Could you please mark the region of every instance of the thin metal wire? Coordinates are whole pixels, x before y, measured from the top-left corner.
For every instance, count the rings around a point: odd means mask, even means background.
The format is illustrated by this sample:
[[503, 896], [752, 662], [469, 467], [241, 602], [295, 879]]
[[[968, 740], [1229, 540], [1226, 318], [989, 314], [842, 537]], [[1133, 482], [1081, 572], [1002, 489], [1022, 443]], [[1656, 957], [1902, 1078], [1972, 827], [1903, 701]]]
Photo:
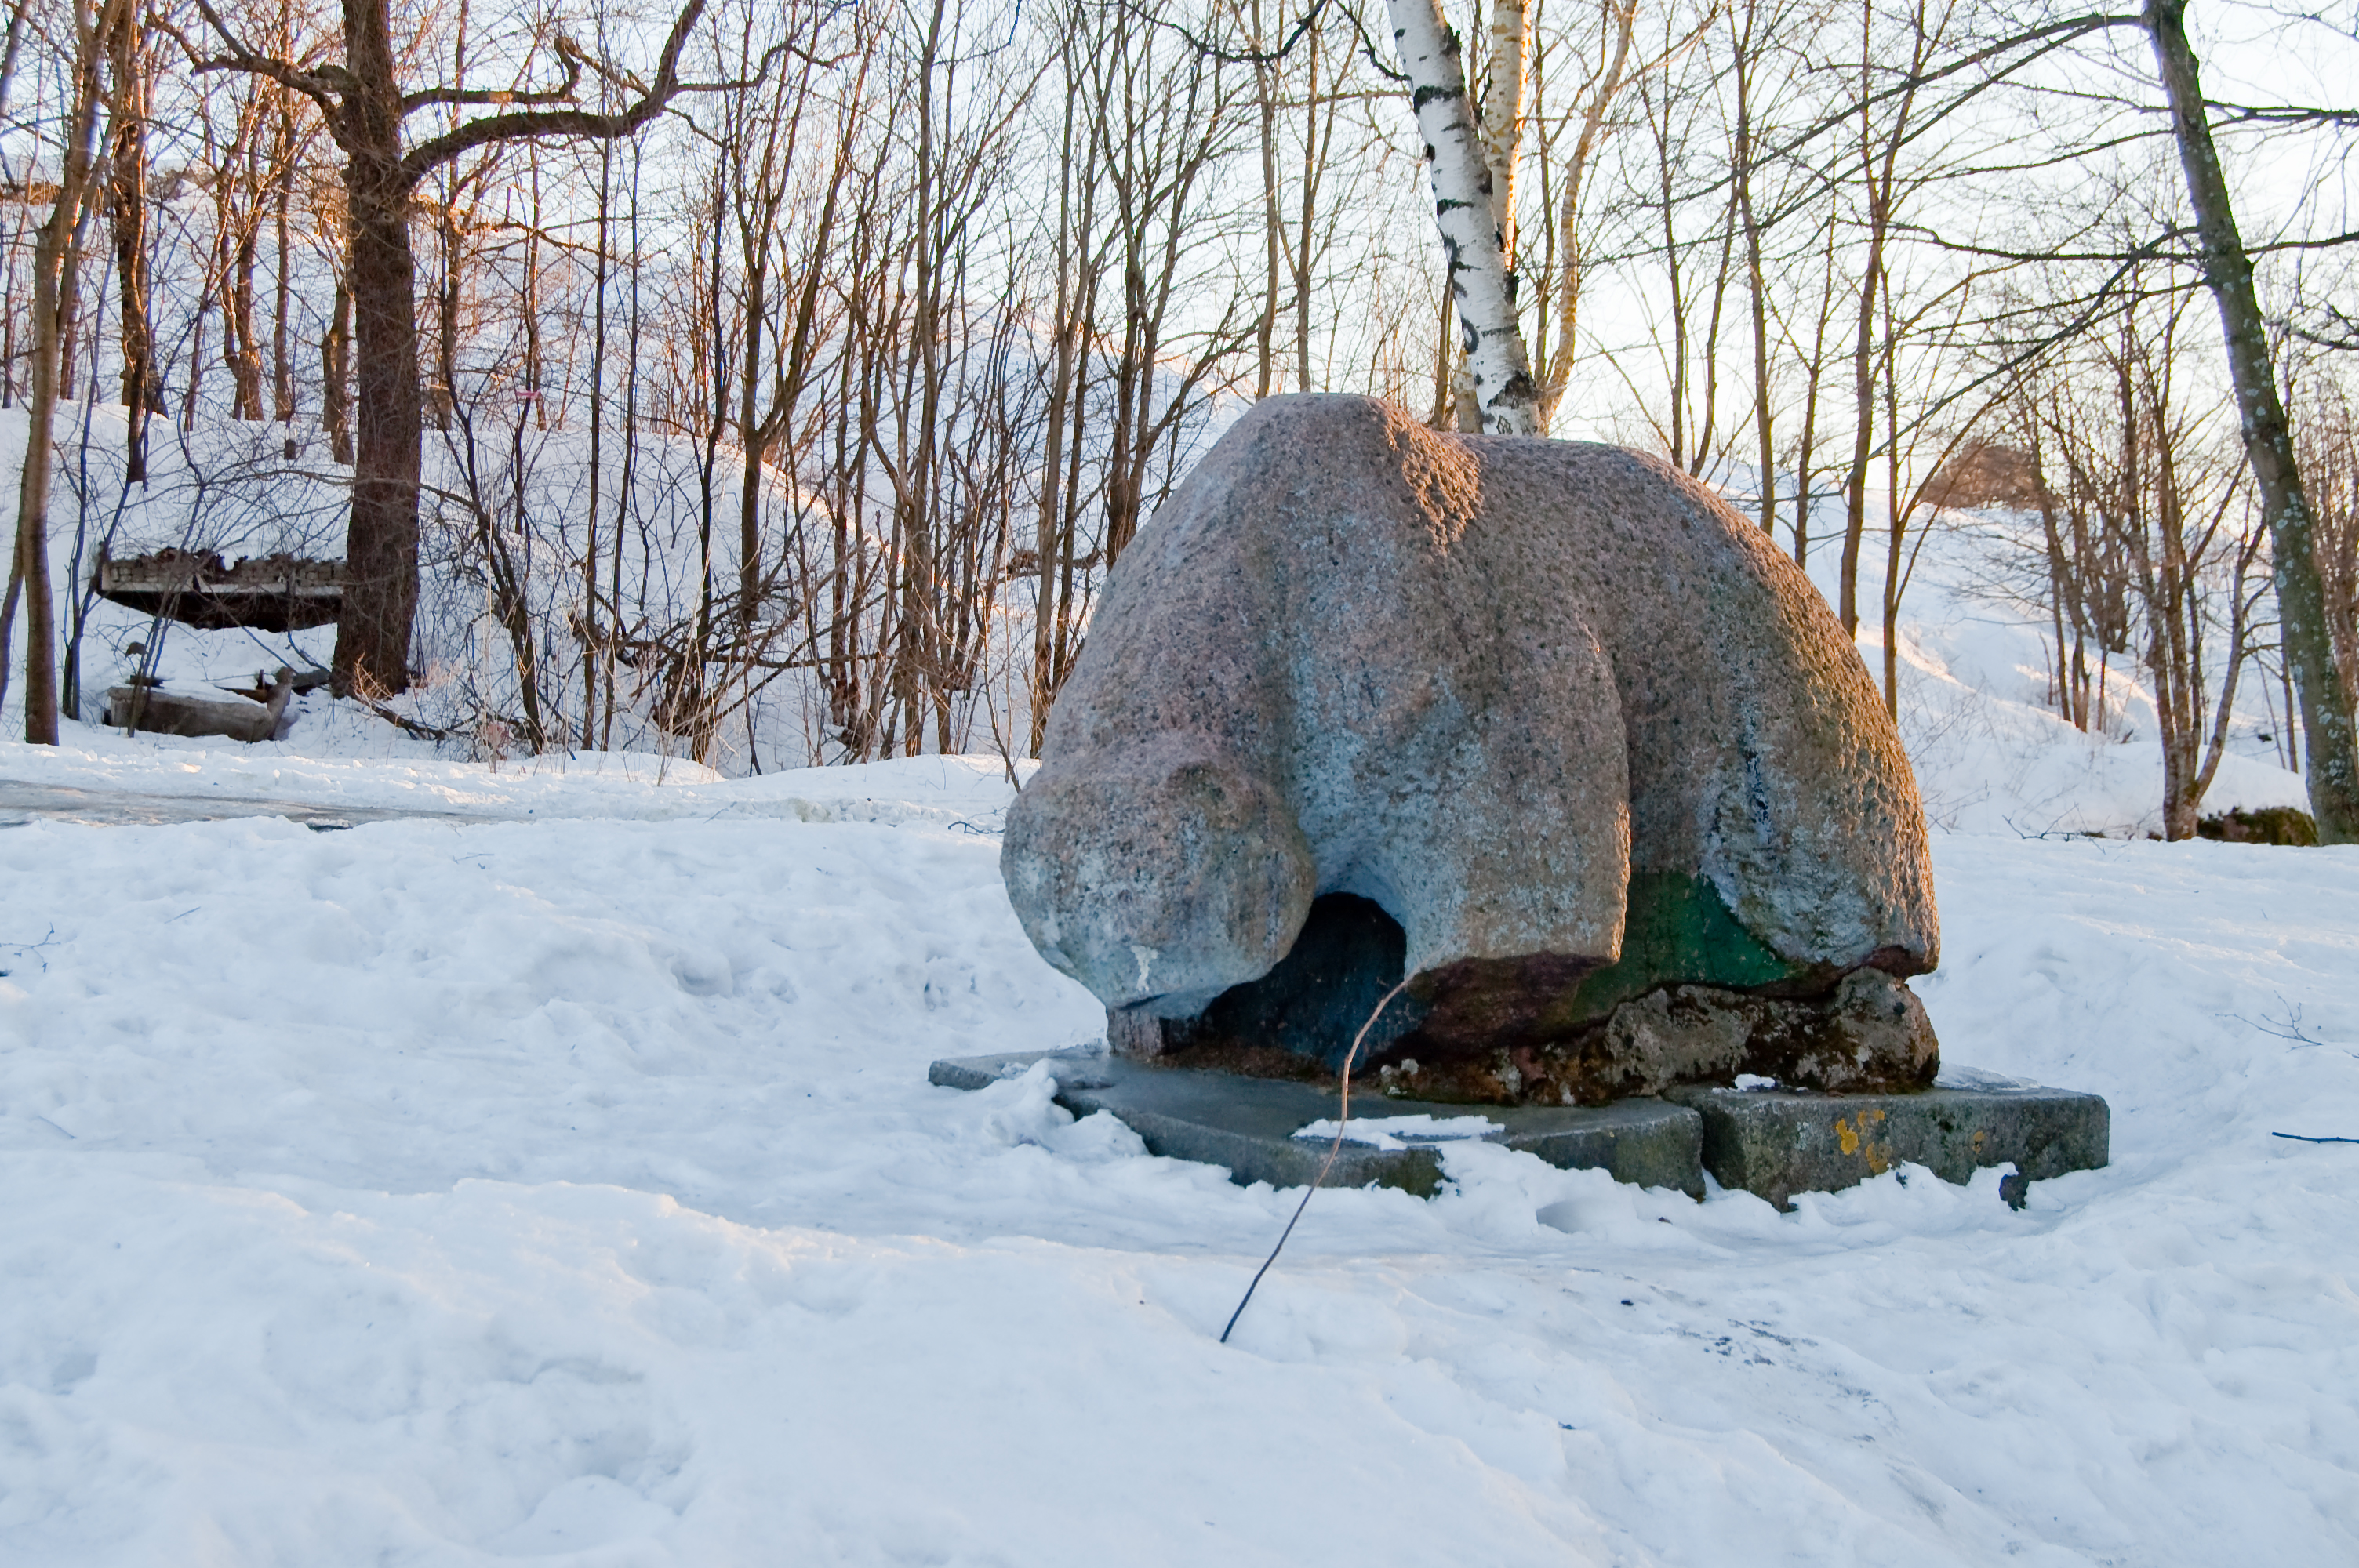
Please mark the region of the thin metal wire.
[[1326, 1157], [1268, 1257], [1258, 1269], [1220, 1336], [1220, 1343], [1225, 1344], [1261, 1281], [1275, 1261], [1314, 1194], [1323, 1183], [1339, 1155], [1349, 1121], [1350, 1073], [1364, 1038], [1388, 1003], [1404, 989], [1408, 982], [1407, 977], [1385, 994], [1355, 1036], [1343, 1066], [1337, 1130]]

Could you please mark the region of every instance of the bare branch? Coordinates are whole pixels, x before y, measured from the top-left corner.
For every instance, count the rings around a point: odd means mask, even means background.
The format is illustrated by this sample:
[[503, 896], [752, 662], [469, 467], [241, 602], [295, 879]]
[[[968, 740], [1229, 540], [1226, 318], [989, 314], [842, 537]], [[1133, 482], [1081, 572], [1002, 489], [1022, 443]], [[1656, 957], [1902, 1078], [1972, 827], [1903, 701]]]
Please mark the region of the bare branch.
[[496, 142], [543, 136], [575, 136], [592, 139], [612, 139], [629, 135], [661, 114], [672, 97], [682, 90], [677, 72], [679, 54], [701, 14], [706, 0], [688, 0], [666, 40], [653, 81], [638, 103], [613, 115], [578, 109], [521, 111], [485, 116], [417, 146], [401, 160], [404, 180], [413, 186], [434, 168], [478, 146]]
[[1777, 157], [1792, 156], [1824, 134], [1844, 124], [1866, 108], [1879, 106], [1895, 98], [1909, 98], [1920, 90], [1980, 67], [1995, 64], [1992, 73], [1969, 87], [1960, 99], [1947, 105], [1935, 119], [1951, 114], [1989, 88], [2084, 37], [2120, 28], [2143, 28], [2143, 17], [2135, 14], [2093, 13], [2058, 21], [2006, 37], [1930, 69], [1902, 75], [1886, 87], [1839, 104], [1771, 151]]
[[177, 43], [195, 71], [235, 70], [259, 76], [310, 97], [329, 119], [332, 130], [342, 108], [335, 96], [349, 88], [351, 78], [341, 68], [332, 66], [310, 71], [289, 61], [260, 53], [248, 46], [230, 27], [209, 0], [195, 0], [200, 13], [229, 52], [223, 55], [206, 55], [168, 18], [156, 14], [148, 24]]
[[2218, 124], [2323, 125], [2359, 126], [2359, 110], [2319, 108], [2289, 105], [2266, 106], [2239, 105], [2207, 100], [2205, 107]]
[[571, 38], [560, 33], [554, 41], [554, 49], [564, 65], [564, 81], [554, 88], [535, 92], [453, 88], [423, 90], [403, 94], [399, 111], [404, 117], [420, 108], [434, 105], [521, 106], [571, 102], [582, 74], [583, 58]]
[[[1197, 56], [1224, 64], [1262, 66], [1284, 61], [1312, 27], [1332, 0], [1316, 0], [1275, 49], [1234, 51], [1223, 49], [1169, 18], [1135, 4], [1133, 0], [1120, 0], [1120, 8], [1136, 21], [1177, 34]], [[1399, 86], [1408, 86], [1410, 79], [1386, 63], [1356, 11], [1347, 4], [1337, 5], [1352, 26], [1367, 59], [1377, 74]]]
[[2334, 328], [2331, 332], [2288, 323], [2286, 329], [2291, 336], [2316, 346], [2337, 351], [2359, 351], [2359, 320], [2330, 304], [2322, 308]]

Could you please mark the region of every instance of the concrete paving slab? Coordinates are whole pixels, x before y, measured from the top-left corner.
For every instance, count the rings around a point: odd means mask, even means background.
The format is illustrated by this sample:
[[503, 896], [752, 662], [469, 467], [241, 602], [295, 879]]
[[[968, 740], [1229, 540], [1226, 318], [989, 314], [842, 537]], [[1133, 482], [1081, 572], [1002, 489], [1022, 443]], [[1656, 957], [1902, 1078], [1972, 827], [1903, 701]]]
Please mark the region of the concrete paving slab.
[[2003, 1185], [2003, 1196], [2019, 1208], [2028, 1182], [2105, 1165], [2109, 1158], [2109, 1107], [2099, 1096], [2031, 1086], [2006, 1087], [1938, 1087], [1908, 1094], [1837, 1096], [1799, 1090], [1684, 1087], [1669, 1090], [1666, 1098], [1699, 1111], [1703, 1120], [1703, 1164], [1723, 1186], [1751, 1191], [1786, 1210], [1797, 1192], [1841, 1190], [1906, 1162], [1924, 1165], [1947, 1181], [1964, 1184], [1978, 1168], [2013, 1163], [2017, 1170]]
[[[1308, 1184], [1327, 1155], [1329, 1142], [1293, 1137], [1298, 1129], [1337, 1114], [1337, 1095], [1306, 1084], [1147, 1065], [1095, 1051], [1020, 1053], [937, 1061], [929, 1071], [930, 1083], [969, 1090], [1022, 1074], [1036, 1061], [1049, 1059], [1059, 1084], [1058, 1102], [1078, 1116], [1105, 1109], [1134, 1129], [1153, 1154], [1223, 1165], [1241, 1185], [1265, 1180], [1278, 1187]], [[1560, 1167], [1605, 1169], [1618, 1180], [1701, 1195], [1701, 1118], [1696, 1111], [1654, 1099], [1631, 1099], [1601, 1108], [1450, 1105], [1355, 1095], [1354, 1119], [1430, 1115], [1440, 1120], [1479, 1114], [1504, 1128], [1485, 1140], [1524, 1151]], [[1440, 1183], [1440, 1162], [1435, 1144], [1387, 1150], [1347, 1141], [1327, 1180], [1336, 1186], [1388, 1185], [1429, 1196]]]

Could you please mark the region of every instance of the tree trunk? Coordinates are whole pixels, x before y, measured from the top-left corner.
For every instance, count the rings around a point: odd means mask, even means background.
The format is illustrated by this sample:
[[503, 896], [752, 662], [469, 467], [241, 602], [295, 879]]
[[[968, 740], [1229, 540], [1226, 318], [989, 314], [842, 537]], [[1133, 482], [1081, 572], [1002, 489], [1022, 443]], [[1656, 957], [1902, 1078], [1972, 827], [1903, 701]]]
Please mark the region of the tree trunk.
[[[1056, 292], [1050, 372], [1037, 525], [1034, 656], [1026, 756], [1039, 756], [1049, 716], [1063, 677], [1060, 634], [1071, 607], [1067, 597], [1071, 555], [1064, 522], [1065, 498], [1061, 482], [1066, 427], [1076, 385], [1082, 333], [1076, 274], [1080, 253], [1086, 249], [1093, 209], [1084, 191], [1078, 225], [1073, 211], [1077, 185], [1086, 181], [1075, 155], [1075, 93], [1071, 91], [1071, 61], [1065, 61], [1067, 91], [1060, 150], [1057, 229], [1055, 232]], [[1270, 245], [1263, 337], [1263, 395], [1267, 391], [1267, 337], [1275, 317], [1277, 279], [1275, 178], [1266, 140], [1264, 169], [1268, 181], [1266, 218]]]
[[436, 227], [440, 263], [435, 290], [437, 329], [434, 341], [434, 374], [428, 391], [426, 413], [439, 433], [450, 432], [456, 407], [457, 351], [462, 291], [462, 238], [459, 231], [456, 208], [462, 185], [455, 176], [446, 184], [443, 205]]
[[264, 419], [262, 356], [255, 322], [255, 280], [257, 232], [261, 218], [259, 191], [251, 191], [254, 202], [244, 216], [242, 228], [231, 240], [225, 258], [226, 284], [223, 296], [224, 362], [234, 378], [234, 417], [259, 423]]
[[184, 391], [179, 423], [183, 432], [193, 432], [201, 403], [201, 392], [205, 358], [208, 318], [212, 306], [210, 295], [201, 295], [196, 303], [189, 330], [191, 347], [188, 358], [189, 372], [188, 384]]
[[27, 438], [22, 467], [14, 574], [23, 584], [27, 641], [25, 668], [25, 740], [31, 744], [57, 745], [60, 720], [54, 605], [48, 552], [47, 511], [52, 478], [52, 429], [59, 395], [63, 337], [75, 316], [81, 227], [94, 173], [92, 142], [100, 94], [100, 55], [118, 27], [125, 27], [130, 0], [108, 0], [102, 14], [93, 16], [89, 0], [78, 0], [73, 17], [72, 89], [59, 187], [50, 213], [38, 231], [33, 260], [34, 291]]
[[2312, 514], [2299, 470], [2254, 285], [2252, 263], [2238, 234], [2224, 175], [2208, 126], [2195, 59], [2184, 28], [2185, 0], [2149, 0], [2144, 16], [2167, 97], [2203, 257], [2204, 277], [2220, 310], [2245, 453], [2269, 533], [2284, 652], [2297, 688], [2309, 752], [2306, 782], [2321, 844], [2359, 842], [2359, 767], [2354, 767], [2353, 701], [2333, 664], [2323, 591], [2313, 552]]
[[1812, 346], [1806, 362], [1803, 402], [1794, 462], [1796, 483], [1792, 555], [1797, 566], [1807, 566], [1811, 529], [1812, 486], [1819, 405], [1825, 381], [1827, 330], [1832, 319], [1836, 274], [1837, 214], [1831, 211], [1827, 221], [1825, 247], [1822, 254], [1821, 277], [1821, 294], [1815, 319]]
[[[357, 384], [353, 500], [347, 543], [347, 579], [333, 662], [338, 689], [375, 695], [398, 693], [409, 686], [411, 627], [418, 597], [419, 492], [423, 422], [415, 313], [415, 277], [408, 216], [408, 190], [398, 166], [397, 123], [387, 114], [382, 149], [351, 157], [345, 179], [350, 215], [348, 282], [354, 315]], [[367, 0], [351, 0], [347, 15], [372, 9]], [[389, 59], [380, 79], [390, 81]]]
[[1551, 419], [1567, 388], [1573, 362], [1582, 268], [1581, 221], [1582, 200], [1590, 168], [1606, 133], [1608, 112], [1628, 80], [1627, 70], [1634, 36], [1638, 0], [1612, 0], [1606, 11], [1614, 38], [1610, 59], [1582, 110], [1582, 126], [1562, 174], [1563, 190], [1557, 217], [1558, 298], [1556, 304], [1555, 349], [1547, 358], [1547, 382], [1540, 407], [1543, 424]]
[[1773, 537], [1777, 514], [1774, 427], [1769, 352], [1769, 308], [1763, 255], [1763, 225], [1754, 205], [1753, 176], [1758, 157], [1753, 116], [1754, 25], [1757, 16], [1757, 0], [1748, 0], [1742, 29], [1733, 40], [1733, 72], [1736, 114], [1733, 174], [1737, 211], [1745, 240], [1754, 367], [1754, 417], [1756, 428], [1757, 514], [1764, 532]]
[[17, 553], [12, 548], [10, 555], [10, 571], [4, 597], [0, 595], [0, 702], [5, 702], [10, 667], [5, 655], [13, 643], [13, 628], [23, 589], [22, 564]]
[[1261, 178], [1264, 238], [1263, 306], [1256, 328], [1256, 400], [1271, 395], [1275, 378], [1275, 332], [1278, 306], [1282, 228], [1277, 170], [1275, 71], [1273, 62], [1265, 57], [1260, 0], [1251, 0], [1249, 41], [1253, 55], [1258, 127], [1259, 170]]
[[1431, 180], [1437, 224], [1447, 260], [1447, 276], [1484, 428], [1494, 435], [1541, 435], [1540, 403], [1516, 310], [1514, 277], [1508, 268], [1489, 168], [1467, 94], [1459, 39], [1443, 16], [1439, 0], [1389, 0], [1389, 9]]
[[589, 395], [588, 488], [582, 561], [583, 605], [578, 627], [582, 647], [583, 707], [579, 748], [588, 752], [595, 746], [599, 651], [611, 633], [602, 634], [599, 610], [598, 514], [601, 494], [604, 408], [604, 372], [608, 339], [607, 288], [611, 255], [613, 146], [601, 143], [592, 274], [592, 336]]
[[147, 177], [145, 123], [147, 108], [147, 86], [139, 58], [137, 27], [129, 11], [110, 41], [112, 81], [108, 196], [120, 299], [120, 341], [123, 363], [123, 400], [126, 414], [126, 483], [147, 481], [147, 427], [149, 416], [164, 411], [162, 379], [156, 367], [152, 326], [148, 313], [150, 276], [146, 241]]
[[1304, 37], [1305, 62], [1304, 138], [1300, 203], [1294, 245], [1289, 258], [1292, 278], [1298, 391], [1310, 393], [1316, 387], [1312, 362], [1312, 265], [1315, 245], [1317, 206], [1323, 174], [1330, 163], [1339, 95], [1331, 91], [1322, 97], [1320, 90], [1321, 35], [1315, 27]]
[[1871, 5], [1862, 5], [1859, 119], [1863, 190], [1868, 205], [1869, 226], [1861, 282], [1853, 357], [1854, 409], [1854, 450], [1845, 482], [1846, 514], [1844, 536], [1839, 566], [1838, 612], [1846, 638], [1855, 637], [1859, 622], [1857, 581], [1865, 516], [1865, 482], [1873, 449], [1874, 406], [1873, 351], [1877, 288], [1883, 254], [1883, 212], [1877, 191], [1873, 114], [1872, 34], [1874, 13]]
[[272, 341], [274, 418], [282, 426], [282, 457], [292, 461], [299, 450], [292, 425], [296, 412], [296, 395], [291, 357], [292, 245], [290, 213], [296, 167], [290, 109], [282, 115], [281, 154], [285, 160], [278, 178], [274, 211], [274, 225], [276, 243]]
[[542, 194], [538, 146], [529, 146], [530, 217], [525, 227], [519, 308], [524, 336], [524, 397], [530, 405], [536, 429], [545, 433], [549, 427], [539, 299], [540, 262], [539, 252], [546, 208]]
[[1491, 36], [1483, 106], [1483, 154], [1492, 181], [1492, 200], [1505, 262], [1512, 274], [1516, 250], [1516, 176], [1525, 121], [1530, 35], [1529, 17], [1524, 0], [1490, 0], [1488, 30]]
[[330, 442], [332, 459], [338, 463], [349, 465], [354, 462], [351, 400], [351, 350], [353, 302], [346, 277], [340, 272], [335, 281], [330, 320], [321, 344], [322, 380], [321, 424]]
[[758, 404], [762, 384], [761, 352], [767, 322], [766, 297], [767, 232], [747, 238], [742, 248], [745, 263], [742, 362], [739, 370], [739, 427], [741, 456], [739, 501], [737, 612], [740, 633], [750, 645], [753, 641], [762, 596], [760, 509], [769, 430]]
[[[642, 242], [640, 192], [644, 168], [643, 148], [633, 146], [629, 195], [624, 209], [628, 215], [629, 291], [625, 333], [623, 438], [624, 447], [614, 502], [607, 578], [610, 611], [606, 639], [600, 656], [602, 688], [600, 747], [611, 747], [616, 706], [616, 664], [624, 634], [623, 572], [626, 524], [636, 514], [638, 476], [639, 392], [644, 319], [641, 277], [645, 254]], [[643, 578], [640, 592], [643, 605], [646, 589]]]
[[1865, 524], [1865, 485], [1874, 448], [1875, 402], [1875, 313], [1882, 255], [1882, 232], [1872, 231], [1862, 286], [1854, 354], [1854, 430], [1853, 453], [1845, 481], [1846, 518], [1839, 570], [1838, 614], [1847, 637], [1855, 636], [1858, 625], [1858, 569]]

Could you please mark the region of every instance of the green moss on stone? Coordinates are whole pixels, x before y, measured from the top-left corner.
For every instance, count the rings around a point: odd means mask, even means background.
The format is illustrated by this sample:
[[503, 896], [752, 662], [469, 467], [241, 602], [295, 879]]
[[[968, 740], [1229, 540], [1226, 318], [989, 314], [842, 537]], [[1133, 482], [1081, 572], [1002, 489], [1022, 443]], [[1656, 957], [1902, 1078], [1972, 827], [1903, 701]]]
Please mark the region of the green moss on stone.
[[1802, 979], [1811, 968], [1782, 959], [1736, 919], [1708, 878], [1673, 873], [1637, 873], [1630, 878], [1620, 960], [1586, 977], [1563, 1010], [1550, 1022], [1571, 1027], [1605, 1016], [1621, 1003], [1666, 984], [1701, 984], [1743, 990]]

